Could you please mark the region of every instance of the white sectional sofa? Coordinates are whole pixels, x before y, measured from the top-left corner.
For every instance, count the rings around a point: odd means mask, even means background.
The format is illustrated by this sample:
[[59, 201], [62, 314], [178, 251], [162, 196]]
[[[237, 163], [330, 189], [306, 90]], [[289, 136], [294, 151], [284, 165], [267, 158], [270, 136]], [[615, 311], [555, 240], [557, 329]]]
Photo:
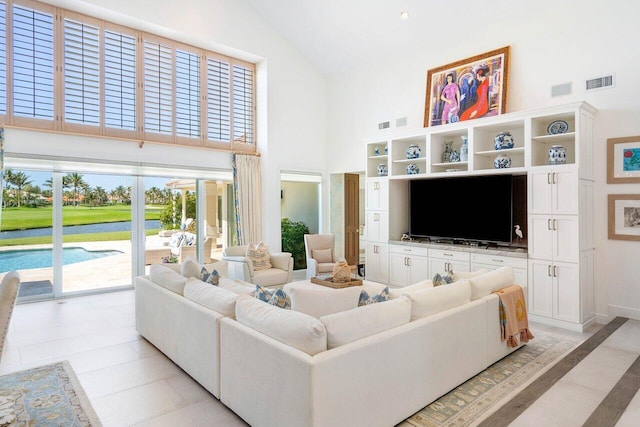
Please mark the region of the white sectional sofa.
[[[242, 295], [233, 297], [233, 313], [228, 304], [216, 311], [206, 300], [195, 303], [186, 296], [195, 279], [184, 285], [185, 296], [154, 283], [149, 276], [136, 278], [136, 318], [138, 331], [174, 361], [215, 396], [252, 426], [391, 426], [400, 422], [514, 350], [500, 339], [498, 297], [491, 292], [513, 283], [513, 271], [507, 267], [434, 289], [428, 281], [406, 288], [391, 291], [393, 300], [357, 308], [360, 288], [332, 289], [296, 282], [283, 287], [290, 293], [293, 310], [284, 310], [253, 298], [248, 285], [234, 290]], [[383, 285], [365, 281], [365, 289], [371, 294], [383, 289]], [[353, 308], [346, 310], [344, 304], [335, 304], [336, 298], [347, 299]], [[308, 298], [310, 293], [317, 293], [317, 303]], [[341, 312], [331, 309], [340, 305]]]

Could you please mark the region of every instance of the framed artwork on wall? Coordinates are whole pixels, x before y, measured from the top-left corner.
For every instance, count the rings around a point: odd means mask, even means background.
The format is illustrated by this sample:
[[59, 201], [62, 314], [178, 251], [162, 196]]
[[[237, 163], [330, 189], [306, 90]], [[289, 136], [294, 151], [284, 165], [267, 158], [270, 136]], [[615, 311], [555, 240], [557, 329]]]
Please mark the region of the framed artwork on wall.
[[618, 183], [640, 183], [640, 136], [632, 136], [634, 137], [612, 138], [607, 140], [607, 183], [611, 184]]
[[508, 46], [429, 70], [427, 71], [424, 127], [434, 126], [501, 114], [506, 112], [507, 90], [509, 58], [509, 46]]
[[608, 197], [608, 238], [618, 240], [635, 240], [640, 241], [640, 194], [625, 195], [621, 194], [610, 194]]

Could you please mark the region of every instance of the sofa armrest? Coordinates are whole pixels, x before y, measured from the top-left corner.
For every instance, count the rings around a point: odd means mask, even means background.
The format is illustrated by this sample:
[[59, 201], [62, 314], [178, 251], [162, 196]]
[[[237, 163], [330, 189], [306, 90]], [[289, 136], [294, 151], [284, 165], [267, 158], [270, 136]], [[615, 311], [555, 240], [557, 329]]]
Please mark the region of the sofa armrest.
[[307, 269], [306, 272], [306, 279], [311, 279], [311, 278], [316, 276], [317, 275], [318, 265], [317, 261], [315, 259], [307, 257], [306, 260]]
[[273, 268], [277, 268], [285, 271], [289, 270], [290, 261], [292, 258], [292, 254], [288, 252], [276, 252], [271, 254], [270, 258], [270, 262]]
[[248, 257], [242, 256], [223, 256], [221, 261], [226, 261], [228, 264], [228, 277], [232, 279], [238, 279], [242, 280], [246, 282], [253, 283], [254, 270], [252, 261]]

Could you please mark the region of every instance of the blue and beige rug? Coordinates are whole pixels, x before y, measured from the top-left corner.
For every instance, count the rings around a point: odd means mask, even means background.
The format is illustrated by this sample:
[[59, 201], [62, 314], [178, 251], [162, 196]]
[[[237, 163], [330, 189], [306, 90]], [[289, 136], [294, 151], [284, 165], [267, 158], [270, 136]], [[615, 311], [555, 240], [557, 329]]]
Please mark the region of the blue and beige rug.
[[578, 340], [540, 333], [526, 345], [492, 365], [487, 369], [429, 405], [405, 421], [409, 425], [420, 427], [467, 426], [478, 422], [496, 409], [498, 405], [551, 366], [563, 356], [579, 344]]
[[0, 427], [11, 426], [35, 426], [94, 427], [102, 425], [89, 402], [87, 397], [70, 365], [67, 361], [0, 376]]

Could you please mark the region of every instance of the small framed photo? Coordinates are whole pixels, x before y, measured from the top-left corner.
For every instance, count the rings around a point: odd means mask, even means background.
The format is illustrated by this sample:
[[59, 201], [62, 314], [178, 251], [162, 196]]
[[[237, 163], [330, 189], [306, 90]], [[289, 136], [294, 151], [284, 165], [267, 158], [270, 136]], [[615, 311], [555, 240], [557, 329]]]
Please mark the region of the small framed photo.
[[640, 136], [633, 137], [613, 138], [607, 140], [607, 183], [611, 184], [620, 183], [640, 183]]
[[424, 127], [434, 126], [496, 115], [506, 112], [507, 88], [509, 65], [509, 46], [507, 46], [432, 69], [427, 72]]
[[627, 195], [619, 194], [610, 194], [608, 197], [608, 238], [618, 240], [635, 240], [640, 241], [640, 194]]

